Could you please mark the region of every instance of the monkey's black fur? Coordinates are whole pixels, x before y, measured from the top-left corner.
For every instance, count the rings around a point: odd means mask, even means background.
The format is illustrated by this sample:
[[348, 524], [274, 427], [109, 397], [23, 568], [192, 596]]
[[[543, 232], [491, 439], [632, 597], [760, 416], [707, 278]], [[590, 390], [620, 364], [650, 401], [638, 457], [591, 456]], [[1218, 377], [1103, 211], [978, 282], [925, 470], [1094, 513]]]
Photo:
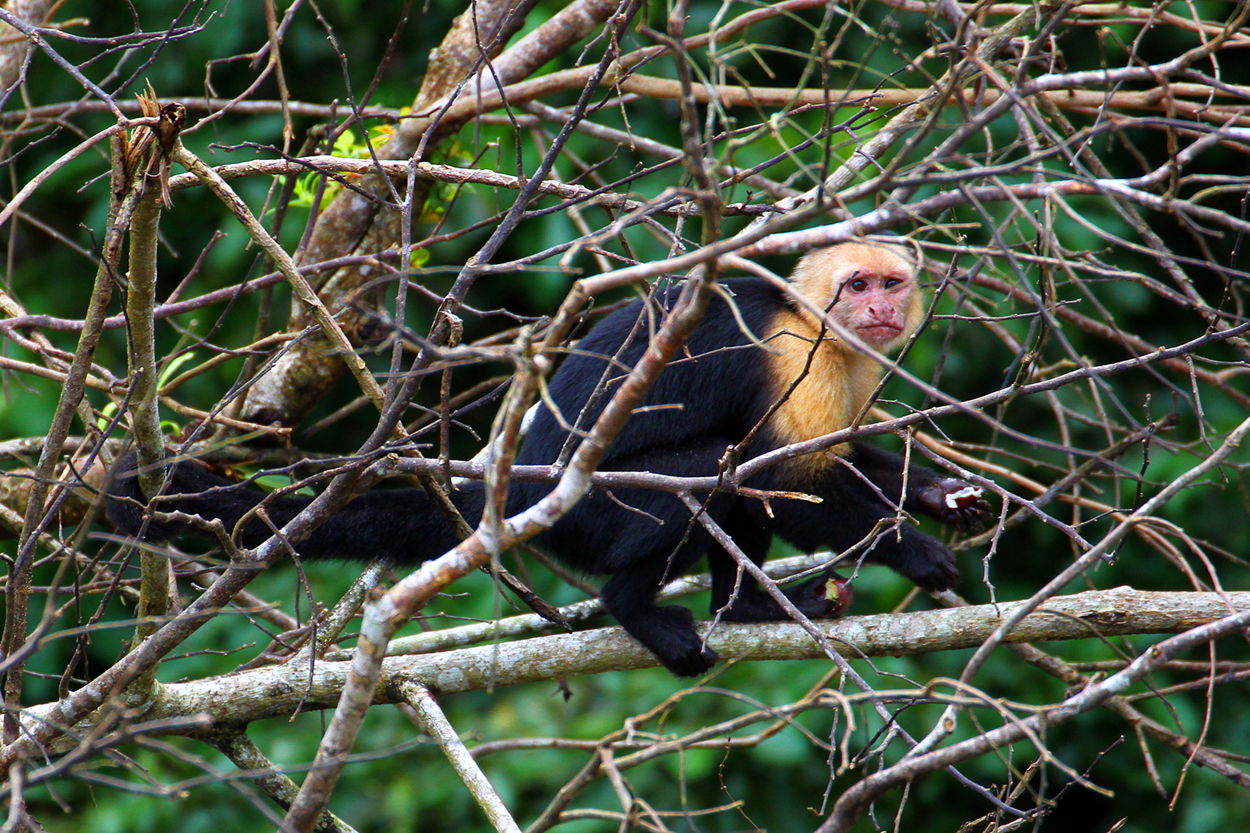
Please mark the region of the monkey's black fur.
[[[749, 578], [744, 578], [734, 599], [738, 567], [673, 494], [652, 490], [592, 491], [535, 543], [578, 571], [609, 576], [600, 594], [610, 614], [677, 676], [694, 676], [710, 668], [717, 656], [701, 644], [687, 608], [655, 605], [654, 596], [664, 582], [688, 572], [700, 557], [707, 555], [713, 581], [711, 607], [733, 622], [785, 619], [785, 612]], [[744, 334], [727, 301], [716, 297], [687, 344], [686, 353], [664, 370], [643, 404], [649, 408], [633, 415], [605, 456], [601, 470], [644, 471], [683, 476], [713, 476], [728, 445], [741, 442], [769, 408], [777, 386], [767, 378], [761, 348]], [[968, 484], [915, 466], [907, 470], [905, 496], [903, 458], [857, 442], [846, 457], [859, 473], [841, 463], [812, 468], [783, 463], [754, 476], [747, 485], [757, 489], [798, 491], [820, 496], [823, 503], [773, 499], [770, 514], [760, 500], [723, 492], [712, 496], [705, 510], [757, 565], [764, 561], [774, 533], [804, 551], [849, 548], [869, 535], [879, 521], [894, 519], [895, 511], [872, 488], [910, 512], [921, 512], [962, 528], [977, 527], [988, 508], [983, 502], [950, 509], [945, 498]], [[303, 559], [383, 560], [411, 566], [438, 556], [458, 543], [452, 528], [422, 490], [375, 490], [354, 500], [296, 546]], [[648, 332], [678, 293], [669, 291], [645, 308], [641, 301], [607, 316], [583, 339], [550, 380], [550, 396], [567, 422], [583, 429], [593, 423], [617, 385], [610, 381], [606, 395], [592, 397], [605, 375], [618, 381], [646, 349]], [[865, 560], [890, 567], [928, 591], [949, 588], [959, 577], [953, 556], [943, 543], [910, 527], [886, 526], [869, 549]], [[191, 462], [175, 466], [166, 492], [183, 496], [156, 506], [221, 519], [229, 531], [263, 496], [233, 483]], [[760, 335], [787, 302], [779, 290], [757, 279], [724, 280], [742, 320]], [[569, 435], [546, 407], [539, 410], [517, 459], [518, 464], [550, 464], [558, 459]], [[145, 513], [134, 476], [122, 475], [114, 489], [108, 513], [121, 529], [138, 532]], [[826, 615], [835, 605], [823, 598], [824, 576], [790, 589], [787, 594], [808, 616]], [[481, 520], [483, 485], [475, 483], [451, 492], [451, 499], [472, 526]], [[513, 483], [506, 512], [511, 515], [538, 501], [553, 488], [550, 483]], [[267, 502], [269, 517], [280, 527], [308, 504], [310, 498], [288, 497]], [[801, 438], [778, 436], [767, 425], [742, 453], [746, 460]], [[268, 528], [255, 520], [240, 531], [242, 544], [251, 548], [269, 536]], [[183, 530], [179, 524], [151, 522], [148, 537], [164, 540]]]

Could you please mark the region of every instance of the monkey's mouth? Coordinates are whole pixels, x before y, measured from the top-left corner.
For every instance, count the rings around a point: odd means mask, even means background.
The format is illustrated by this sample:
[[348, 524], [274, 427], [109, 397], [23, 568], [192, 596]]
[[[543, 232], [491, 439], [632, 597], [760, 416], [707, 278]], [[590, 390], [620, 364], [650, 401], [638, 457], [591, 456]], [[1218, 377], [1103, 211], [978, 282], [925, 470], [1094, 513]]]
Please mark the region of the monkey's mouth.
[[899, 336], [902, 332], [902, 328], [896, 325], [883, 323], [858, 328], [858, 334], [860, 338], [866, 342], [876, 344], [882, 343], [890, 341]]

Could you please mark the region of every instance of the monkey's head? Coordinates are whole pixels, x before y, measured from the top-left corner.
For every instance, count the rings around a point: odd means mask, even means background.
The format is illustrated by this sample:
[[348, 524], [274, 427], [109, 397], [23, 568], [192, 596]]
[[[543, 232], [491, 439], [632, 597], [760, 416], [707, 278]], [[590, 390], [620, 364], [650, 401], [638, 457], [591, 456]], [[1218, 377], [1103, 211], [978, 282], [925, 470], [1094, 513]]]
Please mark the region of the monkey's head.
[[871, 347], [887, 353], [900, 346], [916, 330], [922, 316], [922, 294], [916, 279], [916, 267], [901, 247], [883, 244], [846, 243], [811, 251], [800, 260], [791, 278], [799, 292], [819, 308], [828, 309], [831, 317]]

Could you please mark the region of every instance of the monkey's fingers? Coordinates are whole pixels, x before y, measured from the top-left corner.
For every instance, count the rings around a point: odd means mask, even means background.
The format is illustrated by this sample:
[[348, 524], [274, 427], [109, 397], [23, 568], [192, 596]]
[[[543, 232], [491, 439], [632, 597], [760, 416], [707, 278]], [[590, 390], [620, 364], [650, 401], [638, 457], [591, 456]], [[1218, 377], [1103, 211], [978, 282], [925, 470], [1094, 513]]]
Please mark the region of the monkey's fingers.
[[993, 511], [991, 505], [983, 498], [978, 497], [967, 505], [952, 511], [945, 522], [962, 532], [969, 533], [979, 532], [983, 530], [993, 521]]
[[943, 523], [965, 532], [980, 531], [992, 517], [991, 505], [984, 499], [984, 490], [980, 487], [955, 478], [942, 478], [919, 494], [919, 504], [924, 511]]

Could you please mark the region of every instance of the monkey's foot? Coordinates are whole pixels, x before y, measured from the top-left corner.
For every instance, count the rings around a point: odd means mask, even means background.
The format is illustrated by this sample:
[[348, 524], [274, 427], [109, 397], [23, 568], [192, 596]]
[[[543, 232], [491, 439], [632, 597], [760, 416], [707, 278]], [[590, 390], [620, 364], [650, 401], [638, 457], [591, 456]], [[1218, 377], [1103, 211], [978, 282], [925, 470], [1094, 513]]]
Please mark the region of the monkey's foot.
[[613, 613], [620, 624], [659, 659], [662, 665], [676, 676], [683, 677], [699, 676], [712, 668], [718, 658], [716, 652], [704, 646], [701, 638], [695, 630], [693, 613], [689, 609], [679, 606], [666, 606], [648, 605], [639, 611], [629, 611], [635, 615]]

